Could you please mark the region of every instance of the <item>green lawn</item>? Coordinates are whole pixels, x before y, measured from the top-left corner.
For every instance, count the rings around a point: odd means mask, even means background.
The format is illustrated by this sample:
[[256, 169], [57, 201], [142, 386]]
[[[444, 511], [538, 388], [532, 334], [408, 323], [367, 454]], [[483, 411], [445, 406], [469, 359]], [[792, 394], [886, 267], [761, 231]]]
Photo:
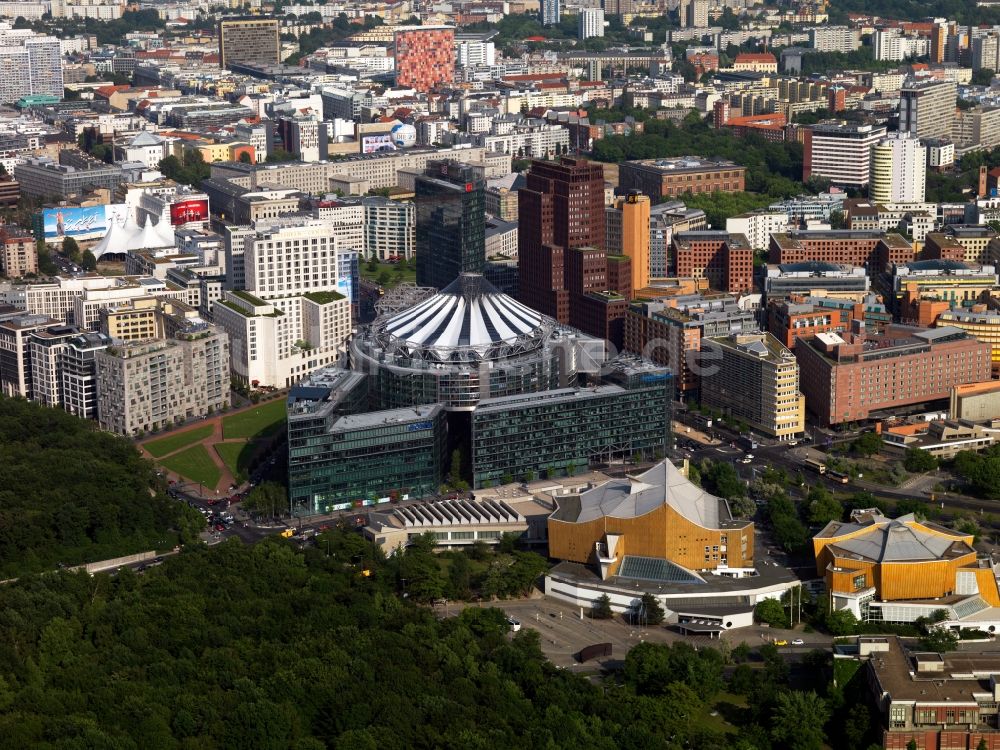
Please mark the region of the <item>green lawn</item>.
[[168, 457], [160, 462], [162, 466], [194, 482], [202, 484], [208, 489], [214, 489], [221, 477], [221, 472], [212, 460], [205, 446], [199, 444]]
[[280, 398], [261, 404], [242, 412], [223, 417], [223, 434], [225, 439], [262, 437], [274, 433], [283, 428], [286, 417], [286, 406], [284, 398]]
[[228, 469], [239, 482], [246, 479], [250, 461], [255, 451], [256, 445], [253, 441], [244, 443], [216, 443], [214, 448]]
[[[359, 261], [360, 275], [364, 278], [378, 281], [383, 272], [389, 274], [389, 280], [383, 285], [390, 288], [402, 282], [416, 282], [416, 270], [412, 263], [376, 263], [372, 271], [369, 262]], [[402, 274], [397, 273], [402, 269]]]
[[213, 431], [213, 425], [203, 425], [196, 428], [168, 435], [162, 438], [147, 443], [143, 446], [153, 456], [159, 458], [189, 445], [200, 442], [211, 435]]

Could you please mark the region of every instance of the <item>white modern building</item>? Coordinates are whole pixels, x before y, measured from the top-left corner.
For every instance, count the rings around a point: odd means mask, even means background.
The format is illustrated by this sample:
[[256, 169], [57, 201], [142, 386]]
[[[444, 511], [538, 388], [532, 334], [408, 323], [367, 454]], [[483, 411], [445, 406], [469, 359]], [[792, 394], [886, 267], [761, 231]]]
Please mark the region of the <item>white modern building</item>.
[[376, 258], [381, 261], [393, 258], [402, 258], [411, 259], [415, 251], [415, 228], [416, 220], [415, 205], [409, 201], [399, 201], [377, 196], [362, 198], [364, 209], [364, 254], [366, 258]]
[[875, 203], [922, 203], [925, 198], [927, 158], [927, 150], [917, 138], [908, 133], [891, 133], [873, 146], [870, 167], [869, 198]]
[[54, 37], [39, 35], [28, 29], [15, 30], [5, 23], [0, 26], [0, 104], [12, 104], [29, 95], [46, 95], [62, 97], [64, 92], [64, 84], [60, 41]]
[[605, 20], [604, 15], [604, 11], [600, 8], [582, 8], [579, 13], [578, 18], [578, 38], [582, 40], [593, 37], [603, 37]]
[[245, 237], [242, 263], [246, 289], [228, 291], [213, 307], [213, 318], [230, 336], [232, 372], [235, 378], [247, 385], [288, 386], [315, 369], [336, 362], [351, 331], [351, 299], [358, 252], [341, 248], [326, 221], [314, 219], [286, 219], [257, 227]]
[[771, 234], [788, 231], [789, 223], [789, 217], [787, 213], [779, 211], [763, 210], [726, 218], [726, 232], [730, 234], [742, 234], [746, 236], [754, 250], [764, 250], [768, 247]]
[[808, 29], [809, 39], [809, 46], [819, 52], [838, 52], [845, 53], [858, 50], [861, 45], [861, 29], [844, 26], [821, 26]]
[[805, 147], [803, 180], [812, 176], [827, 177], [835, 186], [861, 188], [868, 184], [870, 177], [871, 148], [885, 137], [887, 131], [885, 125], [857, 125], [844, 122], [825, 122], [814, 125], [806, 138]]

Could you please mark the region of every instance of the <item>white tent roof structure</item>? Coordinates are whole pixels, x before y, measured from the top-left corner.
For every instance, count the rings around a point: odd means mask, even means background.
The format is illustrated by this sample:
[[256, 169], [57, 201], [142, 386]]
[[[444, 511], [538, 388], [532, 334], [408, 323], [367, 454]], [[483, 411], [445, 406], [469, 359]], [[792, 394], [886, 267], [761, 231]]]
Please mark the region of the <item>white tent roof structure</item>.
[[151, 219], [147, 219], [145, 225], [140, 227], [129, 219], [122, 224], [113, 221], [111, 226], [104, 238], [90, 250], [98, 260], [105, 254], [120, 254], [132, 250], [150, 249], [172, 247], [175, 243], [173, 230], [167, 223], [162, 221], [158, 224], [154, 224]]

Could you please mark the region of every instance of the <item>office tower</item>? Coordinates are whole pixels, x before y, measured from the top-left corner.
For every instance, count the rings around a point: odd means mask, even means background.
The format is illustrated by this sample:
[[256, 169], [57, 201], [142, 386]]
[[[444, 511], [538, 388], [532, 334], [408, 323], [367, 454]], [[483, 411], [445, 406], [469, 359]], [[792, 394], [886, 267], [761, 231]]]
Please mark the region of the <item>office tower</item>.
[[593, 37], [604, 37], [604, 11], [599, 8], [584, 8], [580, 10], [578, 17], [578, 38], [582, 40]]
[[416, 26], [395, 32], [394, 41], [395, 71], [397, 87], [412, 88], [419, 92], [427, 92], [441, 84], [453, 83], [454, 79], [455, 61], [454, 28], [449, 26]]
[[704, 359], [705, 372], [702, 376], [701, 398], [704, 405], [717, 409], [727, 416], [779, 440], [787, 441], [802, 436], [805, 424], [805, 399], [799, 391], [799, 367], [794, 354], [770, 333], [741, 333], [702, 341], [702, 351], [711, 355]]
[[540, 22], [545, 26], [557, 25], [560, 21], [561, 9], [561, 0], [540, 0]]
[[417, 177], [415, 184], [416, 222], [416, 278], [418, 286], [446, 287], [462, 273], [482, 273], [485, 263], [485, 182], [475, 176], [475, 170], [469, 166], [455, 161], [430, 163], [424, 174]]
[[892, 133], [872, 147], [871, 166], [871, 178], [869, 188], [869, 196], [872, 201], [878, 203], [922, 203], [925, 198], [926, 176], [926, 149], [917, 138], [907, 133]]
[[803, 181], [812, 176], [826, 177], [836, 186], [861, 188], [868, 184], [870, 177], [871, 148], [886, 135], [886, 127], [881, 125], [856, 125], [843, 122], [825, 122], [813, 126], [805, 131]]
[[904, 87], [900, 93], [899, 132], [908, 132], [920, 138], [941, 138], [950, 139], [957, 96], [957, 84], [953, 81], [931, 81], [920, 83], [912, 83]]
[[602, 165], [581, 159], [564, 157], [559, 163], [534, 161], [526, 177], [526, 185], [518, 193], [519, 225], [519, 293], [521, 301], [530, 307], [565, 323], [569, 321], [569, 296], [565, 276], [565, 252], [571, 248], [588, 247], [603, 249], [605, 244], [604, 178]]
[[225, 68], [232, 64], [247, 63], [263, 63], [276, 64], [280, 62], [280, 25], [278, 20], [265, 18], [256, 17], [252, 18], [232, 18], [220, 20], [218, 27], [220, 67]]
[[629, 297], [638, 290], [646, 288], [649, 284], [650, 272], [650, 198], [634, 190], [626, 196], [616, 199], [614, 206], [606, 210], [606, 247], [608, 255], [622, 255], [629, 257], [631, 274]]
[[930, 51], [930, 62], [935, 63], [939, 63], [944, 62], [948, 35], [948, 24], [943, 20], [936, 20], [932, 27]]

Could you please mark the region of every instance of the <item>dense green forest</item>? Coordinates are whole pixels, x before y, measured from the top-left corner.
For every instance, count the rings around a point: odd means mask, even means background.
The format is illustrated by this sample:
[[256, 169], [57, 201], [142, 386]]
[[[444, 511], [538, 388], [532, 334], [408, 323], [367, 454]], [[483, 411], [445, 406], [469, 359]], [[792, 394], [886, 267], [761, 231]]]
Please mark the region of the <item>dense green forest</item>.
[[57, 564], [71, 565], [152, 549], [166, 549], [194, 538], [204, 522], [196, 512], [166, 497], [151, 464], [143, 460], [131, 441], [97, 430], [94, 423], [23, 400], [2, 398], [0, 402], [0, 579], [28, 572], [55, 568]]
[[626, 160], [694, 155], [726, 158], [746, 167], [746, 191], [778, 198], [799, 194], [804, 190], [801, 182], [803, 159], [802, 144], [795, 142], [768, 142], [756, 136], [738, 138], [726, 129], [714, 129], [696, 113], [691, 112], [679, 127], [670, 121], [645, 120], [643, 135], [609, 136], [594, 143], [593, 156], [600, 161], [615, 162]]
[[[621, 674], [592, 680], [557, 669], [543, 658], [537, 632], [527, 628], [511, 637], [501, 609], [469, 607], [460, 616], [438, 621], [429, 609], [402, 597], [402, 575], [413, 575], [404, 555], [388, 560], [352, 531], [332, 530], [303, 552], [284, 540], [268, 540], [250, 548], [233, 539], [213, 548], [196, 546], [139, 575], [126, 569], [115, 576], [62, 572], [33, 577], [0, 588], [0, 748], [102, 748], [156, 750], [219, 748], [276, 750], [452, 748], [458, 750], [506, 748], [768, 750], [819, 750], [827, 726], [836, 747], [852, 750], [867, 748], [872, 721], [866, 707], [851, 705], [850, 692], [831, 687], [829, 655], [817, 651], [791, 693], [788, 666], [773, 645], [764, 646], [756, 658], [742, 645], [725, 654], [713, 649], [643, 644], [629, 652]], [[729, 724], [710, 715], [720, 698]]]

